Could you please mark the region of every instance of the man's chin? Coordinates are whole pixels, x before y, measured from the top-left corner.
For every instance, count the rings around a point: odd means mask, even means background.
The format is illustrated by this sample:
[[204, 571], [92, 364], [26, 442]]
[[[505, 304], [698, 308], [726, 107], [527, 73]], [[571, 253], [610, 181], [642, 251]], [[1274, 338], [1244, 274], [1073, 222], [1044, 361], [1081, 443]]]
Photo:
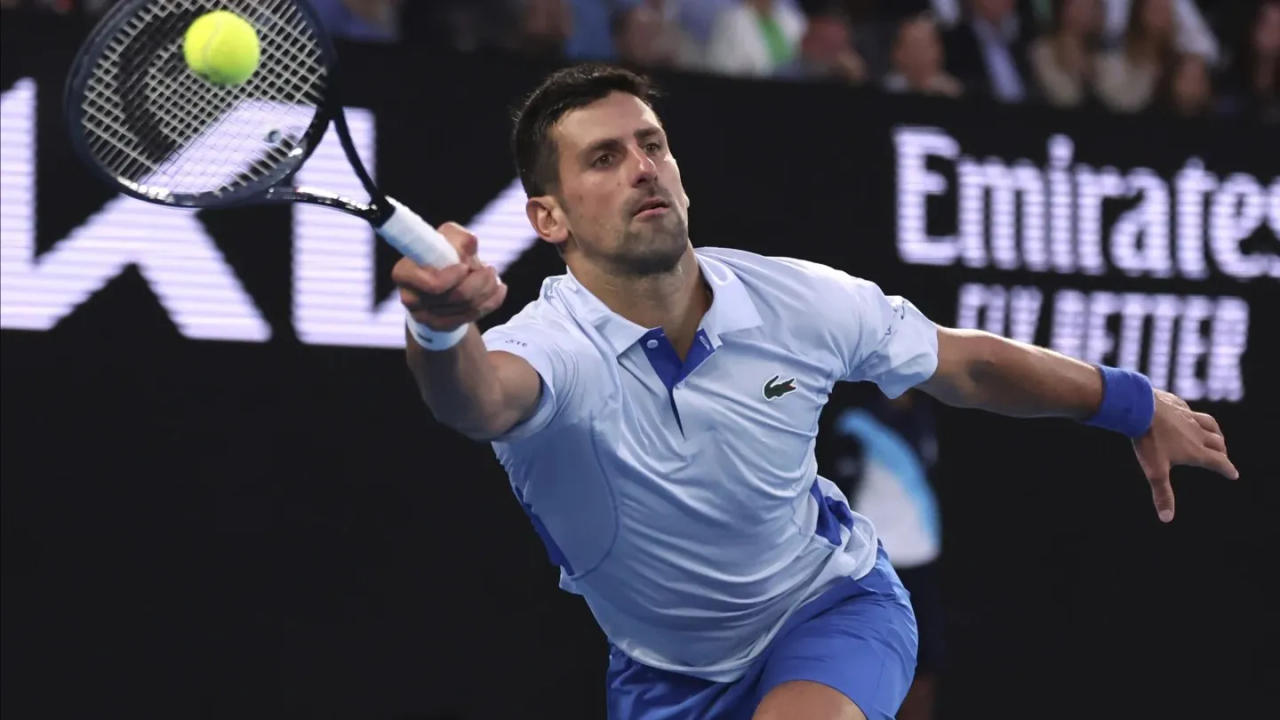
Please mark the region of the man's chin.
[[621, 271], [634, 275], [649, 275], [669, 272], [677, 266], [689, 246], [688, 237], [676, 236], [656, 237], [651, 236], [630, 240], [627, 248], [614, 259]]
[[641, 253], [627, 254], [617, 259], [618, 268], [628, 274], [636, 276], [654, 275], [668, 273], [677, 267], [684, 252], [683, 248], [677, 251], [673, 250], [657, 251]]

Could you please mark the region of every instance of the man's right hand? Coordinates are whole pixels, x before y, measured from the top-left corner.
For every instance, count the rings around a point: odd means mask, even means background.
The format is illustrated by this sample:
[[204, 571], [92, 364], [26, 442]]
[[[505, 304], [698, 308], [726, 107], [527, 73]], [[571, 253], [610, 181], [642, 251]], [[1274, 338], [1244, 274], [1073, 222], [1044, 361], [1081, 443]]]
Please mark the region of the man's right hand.
[[455, 249], [460, 259], [459, 263], [442, 268], [423, 267], [408, 258], [403, 258], [393, 267], [392, 278], [399, 289], [401, 300], [416, 321], [438, 331], [448, 331], [475, 321], [496, 310], [505, 300], [508, 288], [501, 280], [495, 268], [481, 263], [477, 256], [477, 237], [458, 224], [449, 221], [437, 229]]

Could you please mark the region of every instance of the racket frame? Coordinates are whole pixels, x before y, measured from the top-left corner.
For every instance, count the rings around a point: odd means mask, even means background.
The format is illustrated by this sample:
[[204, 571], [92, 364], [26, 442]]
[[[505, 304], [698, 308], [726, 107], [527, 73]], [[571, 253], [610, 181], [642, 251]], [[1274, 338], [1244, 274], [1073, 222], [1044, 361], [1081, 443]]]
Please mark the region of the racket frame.
[[[100, 162], [89, 146], [83, 127], [85, 92], [90, 77], [108, 43], [115, 38], [120, 28], [152, 0], [125, 0], [114, 5], [93, 29], [75, 57], [64, 90], [64, 114], [73, 148], [97, 176], [126, 194], [144, 201], [178, 207], [215, 208], [267, 203], [272, 204], [300, 202], [327, 206], [361, 217], [376, 227], [381, 225], [396, 211], [373, 181], [355, 149], [342, 108], [338, 83], [339, 59], [332, 42], [314, 9], [306, 0], [294, 0], [294, 4], [311, 26], [326, 73], [325, 87], [315, 113], [296, 150], [301, 156], [251, 185], [216, 196], [213, 192], [193, 193], [148, 192], [146, 187], [113, 173]], [[354, 171], [371, 198], [368, 203], [361, 203], [337, 194], [311, 188], [299, 188], [290, 182], [321, 141], [332, 120], [339, 141]]]

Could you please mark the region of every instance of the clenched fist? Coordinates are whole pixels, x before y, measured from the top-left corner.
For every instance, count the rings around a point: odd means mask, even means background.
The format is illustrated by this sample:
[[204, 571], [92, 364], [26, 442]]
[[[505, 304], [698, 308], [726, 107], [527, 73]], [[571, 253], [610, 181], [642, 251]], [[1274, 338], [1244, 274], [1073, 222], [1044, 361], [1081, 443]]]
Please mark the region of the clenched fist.
[[455, 249], [460, 259], [459, 263], [443, 268], [424, 267], [407, 258], [403, 258], [393, 267], [392, 278], [399, 289], [401, 301], [416, 321], [438, 331], [445, 332], [478, 320], [501, 306], [509, 289], [500, 279], [495, 268], [481, 263], [477, 257], [477, 237], [459, 225], [450, 221], [437, 229]]

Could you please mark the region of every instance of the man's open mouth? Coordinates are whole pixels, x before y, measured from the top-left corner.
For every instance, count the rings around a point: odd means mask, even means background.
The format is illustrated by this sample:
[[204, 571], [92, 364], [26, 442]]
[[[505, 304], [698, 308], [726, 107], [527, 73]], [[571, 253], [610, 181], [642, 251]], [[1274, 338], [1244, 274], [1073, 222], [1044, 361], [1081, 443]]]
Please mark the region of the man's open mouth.
[[666, 201], [659, 198], [652, 198], [645, 201], [638, 206], [633, 215], [640, 215], [649, 211], [668, 208], [670, 206]]

